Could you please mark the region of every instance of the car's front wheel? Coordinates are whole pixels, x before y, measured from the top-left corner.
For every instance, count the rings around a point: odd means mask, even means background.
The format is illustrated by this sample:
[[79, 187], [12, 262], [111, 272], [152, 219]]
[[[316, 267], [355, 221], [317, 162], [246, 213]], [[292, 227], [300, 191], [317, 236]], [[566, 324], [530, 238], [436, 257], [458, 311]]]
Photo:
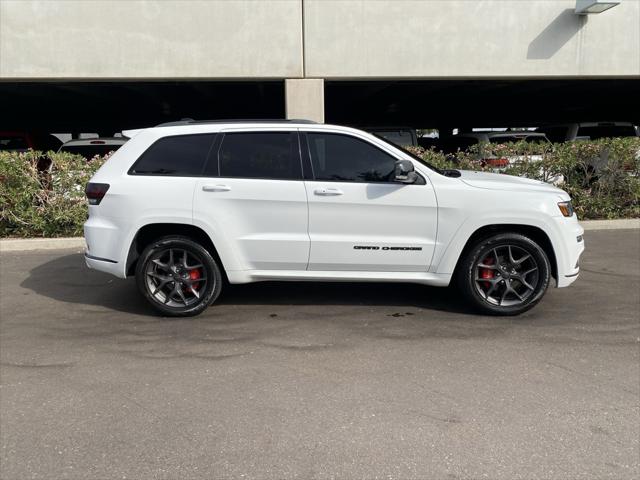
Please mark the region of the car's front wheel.
[[153, 307], [164, 315], [176, 317], [197, 315], [206, 309], [220, 294], [222, 283], [222, 275], [216, 261], [203, 246], [186, 237], [178, 236], [168, 236], [154, 241], [143, 250], [136, 267], [136, 282], [141, 293]]
[[514, 315], [527, 311], [539, 302], [545, 293], [550, 282], [551, 270], [548, 258], [543, 249], [532, 239], [520, 234], [512, 233], [502, 233], [480, 240], [470, 248], [462, 259], [457, 274], [458, 283], [465, 296], [475, 308], [485, 313], [501, 315]]

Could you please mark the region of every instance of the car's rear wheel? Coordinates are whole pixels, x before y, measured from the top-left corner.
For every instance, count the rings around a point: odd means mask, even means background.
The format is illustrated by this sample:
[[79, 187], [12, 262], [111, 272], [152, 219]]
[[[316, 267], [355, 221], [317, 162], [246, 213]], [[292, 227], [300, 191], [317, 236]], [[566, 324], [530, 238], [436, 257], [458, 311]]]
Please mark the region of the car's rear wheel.
[[458, 272], [458, 283], [465, 296], [475, 308], [485, 313], [501, 315], [514, 315], [527, 311], [539, 302], [544, 295], [550, 282], [551, 269], [547, 255], [537, 243], [524, 235], [512, 233], [503, 233], [479, 241], [470, 248], [462, 260]]
[[198, 315], [216, 300], [220, 293], [222, 284], [222, 277], [219, 266], [209, 252], [201, 245], [186, 237], [171, 236], [156, 240], [145, 248], [138, 261], [136, 268], [136, 279], [139, 290], [151, 305], [164, 315], [176, 317]]

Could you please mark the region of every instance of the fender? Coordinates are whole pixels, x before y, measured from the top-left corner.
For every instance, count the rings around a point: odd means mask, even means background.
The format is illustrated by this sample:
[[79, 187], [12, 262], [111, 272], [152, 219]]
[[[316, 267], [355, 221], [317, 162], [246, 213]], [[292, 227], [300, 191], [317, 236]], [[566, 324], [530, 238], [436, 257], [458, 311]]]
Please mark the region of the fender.
[[229, 240], [220, 226], [216, 224], [211, 224], [194, 215], [192, 221], [192, 225], [200, 228], [207, 234], [217, 251], [224, 268], [228, 275], [234, 271], [243, 270], [240, 260], [234, 250], [230, 247], [233, 243]]
[[567, 255], [556, 223], [552, 217], [519, 213], [507, 216], [488, 213], [481, 216], [469, 217], [463, 223], [449, 238], [438, 238], [438, 246], [443, 247], [440, 252], [439, 248], [434, 255], [433, 273], [452, 274], [463, 250], [468, 241], [475, 232], [484, 227], [499, 225], [517, 225], [535, 227], [541, 230], [548, 236], [555, 254], [560, 274], [563, 269]]
[[123, 237], [121, 245], [122, 245], [118, 258], [123, 260], [118, 263], [118, 277], [123, 278], [127, 278], [127, 270], [129, 266], [129, 257], [130, 253], [133, 248], [133, 243], [138, 233], [143, 227], [156, 224], [192, 225], [192, 223], [185, 221], [185, 217], [161, 216], [148, 216], [133, 224]]

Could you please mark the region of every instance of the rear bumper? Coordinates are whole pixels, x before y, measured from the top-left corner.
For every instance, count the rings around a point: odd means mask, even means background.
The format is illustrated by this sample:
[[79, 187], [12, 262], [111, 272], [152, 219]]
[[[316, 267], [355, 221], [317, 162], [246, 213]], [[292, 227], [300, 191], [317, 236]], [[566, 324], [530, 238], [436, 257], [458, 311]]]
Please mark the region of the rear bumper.
[[95, 216], [90, 216], [84, 226], [84, 232], [85, 240], [87, 245], [85, 253], [85, 262], [89, 268], [111, 274], [121, 278], [126, 278], [126, 264], [128, 248], [127, 238], [128, 230], [127, 226], [108, 218]]
[[110, 274], [120, 277], [122, 275], [120, 273], [121, 267], [118, 262], [113, 260], [95, 257], [92, 256], [85, 252], [85, 262], [88, 268]]

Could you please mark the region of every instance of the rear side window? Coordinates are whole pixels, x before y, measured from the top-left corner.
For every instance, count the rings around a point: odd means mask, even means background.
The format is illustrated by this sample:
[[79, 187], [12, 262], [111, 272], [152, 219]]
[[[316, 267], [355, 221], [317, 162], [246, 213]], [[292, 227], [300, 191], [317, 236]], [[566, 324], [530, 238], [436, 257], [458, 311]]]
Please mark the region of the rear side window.
[[395, 158], [372, 145], [357, 138], [338, 134], [307, 133], [310, 154], [315, 180], [322, 180], [352, 182], [390, 182], [394, 180]]
[[225, 133], [218, 155], [220, 176], [227, 177], [296, 180], [302, 179], [302, 175], [297, 132], [242, 132], [242, 133]]
[[130, 170], [129, 174], [140, 175], [194, 176], [200, 176], [216, 134], [200, 134], [198, 135], [184, 135], [164, 137], [156, 141], [143, 153]]

